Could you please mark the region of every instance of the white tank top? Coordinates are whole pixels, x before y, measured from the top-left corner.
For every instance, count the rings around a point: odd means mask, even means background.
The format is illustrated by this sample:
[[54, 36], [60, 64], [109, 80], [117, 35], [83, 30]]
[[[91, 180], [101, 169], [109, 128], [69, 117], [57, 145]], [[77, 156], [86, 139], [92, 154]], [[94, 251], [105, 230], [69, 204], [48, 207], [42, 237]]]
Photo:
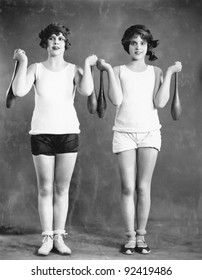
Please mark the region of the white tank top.
[[155, 74], [153, 66], [148, 65], [146, 70], [142, 72], [134, 72], [125, 65], [121, 65], [120, 68], [120, 78], [123, 94], [123, 100], [120, 106], [116, 110], [116, 115], [113, 130], [124, 132], [148, 132], [154, 130], [160, 129], [161, 125], [159, 121], [158, 113], [153, 101], [154, 90], [155, 82]]
[[74, 102], [75, 92], [76, 88], [74, 84], [75, 70], [76, 65], [69, 63], [63, 70], [56, 72], [48, 70], [42, 63], [36, 63], [36, 82], [34, 87], [35, 93], [35, 106], [32, 117], [30, 134], [63, 134], [80, 133], [79, 123], [76, 111], [74, 106]]

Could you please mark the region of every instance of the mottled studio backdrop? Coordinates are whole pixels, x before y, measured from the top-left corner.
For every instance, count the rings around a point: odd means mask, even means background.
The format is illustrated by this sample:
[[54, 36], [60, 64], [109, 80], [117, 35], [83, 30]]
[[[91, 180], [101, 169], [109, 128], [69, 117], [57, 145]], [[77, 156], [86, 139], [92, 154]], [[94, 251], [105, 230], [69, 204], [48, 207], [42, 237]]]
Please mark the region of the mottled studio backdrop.
[[[183, 69], [179, 76], [179, 91], [183, 109], [183, 113], [179, 121], [173, 121], [170, 112], [171, 100], [164, 109], [159, 110], [162, 127], [163, 144], [158, 160], [153, 179], [152, 190], [152, 205], [149, 226], [152, 221], [178, 221], [187, 225], [189, 230], [196, 234], [201, 232], [200, 222], [202, 218], [202, 65], [202, 1], [190, 0], [113, 0], [109, 1], [93, 0], [38, 0], [34, 1], [22, 0], [0, 0], [0, 7], [0, 228], [27, 229], [40, 230], [40, 225], [38, 216], [36, 178], [30, 150], [29, 133], [31, 116], [34, 104], [34, 94], [33, 89], [26, 97], [17, 100], [16, 106], [12, 109], [5, 108], [5, 95], [12, 74], [14, 63], [12, 59], [14, 49], [21, 48], [25, 50], [29, 58], [29, 64], [46, 59], [46, 51], [39, 47], [38, 32], [51, 22], [61, 22], [67, 25], [71, 30], [71, 38], [72, 46], [65, 59], [82, 66], [86, 56], [94, 53], [110, 62], [113, 66], [126, 63], [129, 59], [120, 42], [124, 31], [131, 25], [139, 23], [148, 26], [156, 39], [160, 39], [160, 44], [156, 51], [158, 58], [154, 63], [165, 71], [168, 66], [178, 59], [183, 65]], [[115, 157], [111, 152], [112, 130], [115, 108], [108, 102], [107, 112], [103, 120], [96, 115], [89, 114], [86, 105], [87, 99], [77, 94], [75, 102], [81, 126], [81, 148], [71, 185], [70, 208], [68, 219], [69, 225], [95, 225], [99, 228], [116, 229], [122, 225], [120, 206], [120, 182]], [[99, 76], [96, 70], [95, 81], [97, 92], [99, 87]], [[170, 91], [173, 95], [173, 79]], [[107, 80], [105, 75], [105, 87], [107, 87]]]

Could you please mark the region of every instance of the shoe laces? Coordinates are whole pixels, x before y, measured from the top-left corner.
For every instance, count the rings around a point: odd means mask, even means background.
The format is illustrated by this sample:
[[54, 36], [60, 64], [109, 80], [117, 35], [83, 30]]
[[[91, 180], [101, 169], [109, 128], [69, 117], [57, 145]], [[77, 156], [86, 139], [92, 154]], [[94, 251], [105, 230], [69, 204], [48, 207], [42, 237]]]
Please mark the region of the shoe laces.
[[49, 235], [45, 235], [42, 241], [43, 244], [46, 245], [50, 244], [52, 242], [53, 238], [53, 236]]
[[138, 236], [136, 241], [137, 243], [140, 247], [147, 247], [147, 244], [145, 240], [144, 236]]
[[54, 240], [55, 240], [59, 243], [64, 243], [63, 237], [64, 238], [66, 238], [68, 234], [66, 233], [62, 234], [57, 234], [54, 236]]
[[125, 244], [125, 248], [134, 248], [136, 243], [136, 241], [134, 240], [128, 240]]

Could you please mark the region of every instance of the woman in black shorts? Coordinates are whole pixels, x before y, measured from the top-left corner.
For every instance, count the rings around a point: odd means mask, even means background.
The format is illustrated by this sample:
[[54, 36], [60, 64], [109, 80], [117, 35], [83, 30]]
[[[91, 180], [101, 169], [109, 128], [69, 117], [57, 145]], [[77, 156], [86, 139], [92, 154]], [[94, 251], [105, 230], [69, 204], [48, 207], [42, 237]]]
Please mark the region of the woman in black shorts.
[[69, 36], [70, 32], [68, 28], [60, 24], [52, 23], [39, 33], [41, 47], [47, 49], [48, 57], [44, 62], [32, 64], [27, 69], [28, 59], [24, 51], [20, 49], [15, 50], [14, 55], [14, 59], [19, 61], [20, 65], [17, 74], [13, 83], [13, 90], [15, 95], [21, 97], [27, 94], [34, 85], [35, 93], [35, 105], [32, 118], [30, 134], [33, 159], [37, 177], [38, 187], [38, 207], [42, 230], [43, 242], [37, 253], [44, 255], [48, 255], [54, 246], [61, 254], [71, 254], [71, 250], [64, 242], [63, 238], [66, 234], [65, 229], [65, 225], [68, 211], [69, 199], [69, 188], [77, 156], [79, 144], [79, 123], [74, 105], [74, 100], [76, 89], [83, 95], [88, 96], [93, 92], [93, 81], [90, 67], [96, 64], [97, 60], [97, 56], [93, 55], [86, 58], [83, 69], [64, 60], [64, 52], [70, 47]]

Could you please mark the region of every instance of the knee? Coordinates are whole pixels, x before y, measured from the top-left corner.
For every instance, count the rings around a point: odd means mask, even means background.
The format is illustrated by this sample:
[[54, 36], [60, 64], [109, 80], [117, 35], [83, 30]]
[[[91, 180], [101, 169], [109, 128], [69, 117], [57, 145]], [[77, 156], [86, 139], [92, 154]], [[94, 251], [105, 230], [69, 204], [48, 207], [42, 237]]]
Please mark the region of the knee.
[[137, 191], [138, 195], [143, 196], [150, 194], [150, 183], [144, 182], [146, 183], [142, 183], [137, 186]]
[[132, 187], [131, 189], [131, 187], [122, 185], [122, 195], [127, 196], [133, 196], [134, 195], [134, 191]]
[[53, 192], [53, 186], [50, 184], [41, 184], [43, 185], [39, 185], [39, 196], [42, 197], [47, 197], [52, 196]]
[[67, 183], [59, 183], [55, 185], [55, 191], [56, 195], [61, 196], [67, 195], [69, 191], [69, 185], [71, 184]]

